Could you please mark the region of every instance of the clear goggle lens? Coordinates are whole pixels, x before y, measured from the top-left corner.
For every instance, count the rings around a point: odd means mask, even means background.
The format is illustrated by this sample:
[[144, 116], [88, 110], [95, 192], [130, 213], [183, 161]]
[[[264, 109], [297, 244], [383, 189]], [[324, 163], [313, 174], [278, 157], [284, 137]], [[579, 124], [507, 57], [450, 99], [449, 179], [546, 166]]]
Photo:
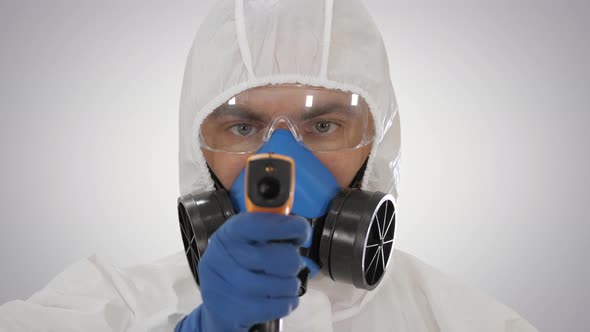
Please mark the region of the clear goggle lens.
[[293, 84], [282, 85], [270, 85], [249, 89], [236, 95], [220, 106], [204, 119], [200, 129], [200, 141], [203, 148], [215, 151], [242, 153], [251, 153], [257, 151], [270, 137], [275, 130], [281, 128], [290, 130], [294, 137], [312, 151], [335, 151], [359, 148], [371, 142], [375, 136], [368, 106], [361, 96], [339, 90], [313, 87]]

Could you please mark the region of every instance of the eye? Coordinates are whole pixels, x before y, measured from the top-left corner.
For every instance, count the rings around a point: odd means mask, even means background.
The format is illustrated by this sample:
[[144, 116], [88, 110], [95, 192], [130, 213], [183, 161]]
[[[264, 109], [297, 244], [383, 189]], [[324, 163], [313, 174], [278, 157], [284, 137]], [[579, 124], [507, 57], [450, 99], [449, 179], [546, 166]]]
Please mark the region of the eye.
[[335, 130], [336, 130], [338, 126], [336, 123], [328, 121], [317, 121], [319, 122], [315, 122], [313, 126], [315, 131], [322, 134], [326, 134], [331, 133]]
[[249, 124], [244, 123], [240, 123], [240, 124], [233, 125], [230, 129], [230, 130], [234, 135], [247, 137], [248, 136], [255, 134], [258, 130], [253, 126]]

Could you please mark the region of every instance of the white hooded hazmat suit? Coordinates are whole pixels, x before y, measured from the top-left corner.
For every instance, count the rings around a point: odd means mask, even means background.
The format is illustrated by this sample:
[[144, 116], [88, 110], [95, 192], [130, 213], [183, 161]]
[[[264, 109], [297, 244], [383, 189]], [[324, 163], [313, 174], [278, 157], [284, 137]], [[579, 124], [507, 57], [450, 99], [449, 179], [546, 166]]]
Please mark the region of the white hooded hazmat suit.
[[[180, 107], [180, 194], [212, 190], [213, 184], [199, 147], [198, 130], [203, 119], [220, 104], [246, 89], [271, 83], [297, 83], [344, 90], [358, 94], [365, 98], [372, 112], [377, 133], [362, 183], [362, 189], [389, 193], [398, 198], [400, 147], [400, 119], [390, 78], [387, 56], [380, 34], [360, 0], [220, 0], [199, 28], [187, 61]], [[309, 281], [307, 293], [301, 298], [299, 307], [284, 320], [284, 332], [373, 331], [513, 332], [537, 331], [529, 323], [509, 308], [474, 290], [463, 287], [408, 254], [395, 250], [389, 268], [378, 287], [370, 292], [332, 281], [321, 274]], [[189, 269], [185, 256], [182, 252], [150, 264], [120, 269], [94, 256], [74, 264], [26, 301], [12, 301], [0, 306], [0, 331], [173, 331], [178, 321], [200, 304], [200, 295]], [[170, 227], [178, 227], [172, 219]]]

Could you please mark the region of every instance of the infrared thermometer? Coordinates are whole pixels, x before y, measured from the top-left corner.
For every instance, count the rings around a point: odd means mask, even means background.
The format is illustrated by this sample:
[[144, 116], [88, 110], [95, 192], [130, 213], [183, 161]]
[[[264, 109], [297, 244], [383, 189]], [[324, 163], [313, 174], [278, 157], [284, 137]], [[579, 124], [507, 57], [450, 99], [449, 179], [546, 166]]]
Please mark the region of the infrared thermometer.
[[[282, 155], [271, 153], [265, 153], [249, 157], [247, 161], [245, 179], [245, 192], [246, 207], [248, 212], [262, 212], [289, 215], [292, 209], [294, 192], [295, 178], [295, 167], [293, 158]], [[282, 319], [275, 320], [255, 325], [248, 331], [253, 332], [282, 332]]]

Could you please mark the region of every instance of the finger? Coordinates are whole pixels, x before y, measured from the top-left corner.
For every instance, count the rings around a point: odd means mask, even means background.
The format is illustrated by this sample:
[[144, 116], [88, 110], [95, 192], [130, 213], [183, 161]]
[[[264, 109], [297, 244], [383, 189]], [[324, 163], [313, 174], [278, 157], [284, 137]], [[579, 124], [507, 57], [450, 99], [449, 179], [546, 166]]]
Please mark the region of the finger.
[[211, 288], [223, 289], [228, 297], [268, 298], [274, 298], [297, 297], [301, 282], [297, 277], [280, 277], [254, 272], [235, 266], [228, 268], [221, 263], [219, 266], [203, 265], [199, 267], [200, 274], [204, 276], [201, 280], [200, 288], [204, 292]]
[[243, 243], [228, 245], [222, 243], [230, 256], [234, 258], [239, 265], [254, 272], [261, 272], [271, 275], [285, 277], [296, 276], [305, 265], [305, 263], [300, 254], [298, 248], [291, 244], [283, 243], [272, 243], [261, 245], [254, 245]]
[[297, 277], [279, 277], [266, 274], [252, 272], [248, 270], [243, 270], [242, 273], [228, 276], [228, 280], [235, 289], [243, 295], [255, 298], [274, 298], [297, 297], [301, 283]]
[[237, 319], [242, 326], [249, 327], [256, 324], [270, 321], [288, 316], [294, 310], [299, 306], [299, 297], [275, 299], [250, 298], [242, 297], [228, 297], [218, 290], [214, 290], [209, 295], [213, 299], [209, 302], [216, 307], [228, 308]]
[[199, 274], [201, 277], [201, 287], [209, 285], [222, 285], [231, 292], [237, 291], [239, 294], [256, 297], [274, 297], [297, 296], [301, 282], [295, 275], [284, 277], [267, 274], [263, 272], [254, 272], [240, 265], [235, 258], [231, 256], [223, 245], [218, 239], [214, 239], [211, 245], [214, 249], [206, 252], [199, 266]]
[[[259, 299], [252, 303], [250, 311], [247, 315], [250, 320], [256, 323], [261, 323], [277, 319], [288, 316], [291, 312], [297, 308], [299, 304], [299, 297], [292, 297], [294, 298], [272, 299]], [[262, 310], [257, 310], [253, 308], [262, 308]]]
[[293, 241], [294, 244], [299, 246], [306, 242], [311, 233], [311, 227], [306, 219], [296, 216], [257, 212], [253, 213], [241, 213], [230, 218], [228, 227], [221, 227], [225, 231], [227, 236], [235, 240], [250, 242], [263, 242], [287, 240]]

